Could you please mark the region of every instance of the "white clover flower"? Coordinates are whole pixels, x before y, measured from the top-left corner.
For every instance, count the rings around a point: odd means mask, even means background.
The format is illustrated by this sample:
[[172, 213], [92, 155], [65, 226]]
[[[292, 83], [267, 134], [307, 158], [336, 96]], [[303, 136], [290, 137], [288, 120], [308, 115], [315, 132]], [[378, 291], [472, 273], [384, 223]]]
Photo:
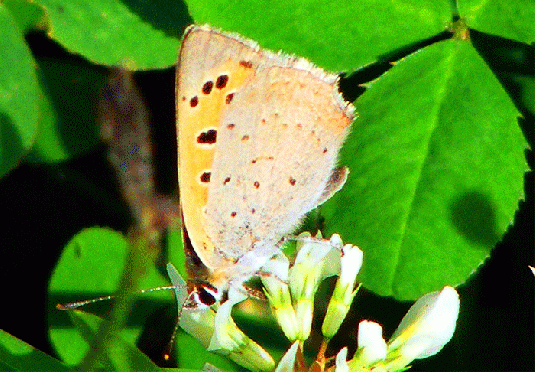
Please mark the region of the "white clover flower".
[[230, 359], [243, 366], [251, 370], [260, 371], [271, 371], [275, 367], [275, 363], [270, 354], [241, 331], [234, 322], [231, 316], [232, 307], [236, 304], [244, 300], [247, 296], [243, 293], [232, 288], [229, 291], [229, 299], [222, 304], [216, 313], [214, 325], [215, 330], [213, 336], [207, 349], [209, 351], [217, 351], [221, 353], [228, 353]]
[[338, 235], [334, 236], [330, 241], [322, 240], [320, 235], [312, 238], [309, 234], [300, 234], [297, 238], [298, 253], [295, 261], [295, 265], [290, 269], [290, 287], [296, 315], [298, 332], [297, 339], [303, 341], [307, 339], [310, 334], [313, 312], [314, 296], [321, 281], [328, 276], [339, 274], [340, 268], [341, 240]]
[[388, 344], [388, 354], [387, 359], [393, 360], [389, 365], [392, 369], [404, 367], [415, 359], [425, 358], [437, 354], [453, 336], [459, 312], [460, 303], [458, 293], [451, 287], [446, 287], [439, 292], [433, 292], [422, 297], [412, 306], [401, 322]]
[[277, 366], [277, 367], [274, 372], [294, 372], [295, 368], [294, 369], [296, 357], [299, 345], [299, 342], [295, 341], [291, 346], [284, 355], [281, 359]]
[[271, 259], [267, 264], [263, 266], [263, 271], [269, 274], [261, 277], [264, 285], [265, 291], [277, 321], [288, 339], [294, 342], [297, 338], [298, 334], [296, 315], [294, 310], [287, 280], [289, 271], [289, 260], [285, 255], [281, 254]]
[[214, 333], [215, 325], [215, 313], [213, 309], [208, 308], [201, 310], [183, 309], [180, 315], [179, 325], [184, 331], [193, 336], [207, 349], [210, 344]]
[[[302, 233], [296, 239], [298, 252], [293, 266], [290, 272], [290, 276], [297, 275], [298, 268], [301, 264], [303, 268], [312, 268], [320, 281], [328, 277], [340, 274], [340, 256], [343, 243], [338, 234], [333, 234], [330, 240], [322, 239], [321, 233], [317, 233], [316, 237], [312, 237], [309, 233]], [[299, 286], [299, 280], [295, 279], [293, 281], [295, 286]]]
[[446, 287], [441, 291], [428, 294], [419, 299], [409, 310], [401, 322], [388, 344], [383, 339], [381, 326], [375, 322], [364, 321], [359, 324], [358, 337], [358, 348], [353, 359], [348, 364], [351, 371], [358, 371], [371, 368], [375, 371], [393, 371], [405, 369], [414, 360], [431, 356], [440, 351], [453, 335], [459, 311], [459, 298], [457, 292], [452, 287]]
[[354, 287], [354, 283], [356, 282], [356, 277], [362, 265], [363, 259], [363, 252], [356, 246], [350, 244], [346, 244], [342, 249], [340, 281], [342, 285], [350, 287]]
[[[351, 360], [347, 361], [347, 348], [340, 349], [335, 359], [325, 358], [324, 353], [330, 340], [338, 330], [348, 312], [356, 292], [356, 277], [362, 264], [363, 254], [359, 248], [350, 244], [343, 245], [338, 234], [327, 240], [307, 235], [301, 235], [297, 238], [299, 249], [294, 266], [289, 270], [289, 260], [282, 254], [273, 257], [262, 269], [260, 275], [273, 312], [285, 334], [293, 342], [276, 367], [270, 355], [241, 331], [232, 320], [231, 313], [233, 306], [246, 298], [246, 293], [233, 287], [228, 290], [228, 300], [221, 304], [200, 310], [182, 309], [180, 326], [202, 342], [209, 350], [228, 355], [230, 359], [250, 370], [263, 371], [289, 372], [308, 369], [302, 354], [303, 342], [309, 337], [313, 312], [314, 296], [321, 281], [329, 275], [339, 275], [322, 327], [324, 339], [312, 368], [340, 372], [373, 370], [379, 372], [403, 370], [414, 360], [437, 354], [452, 337], [459, 312], [459, 297], [454, 288], [446, 287], [441, 291], [425, 295], [414, 304], [402, 320], [398, 328], [388, 343], [383, 339], [381, 326], [371, 321], [361, 321], [358, 331], [358, 349]], [[173, 267], [169, 265], [168, 269], [179, 303], [183, 303], [187, 296], [185, 283]]]
[[335, 335], [346, 316], [352, 303], [353, 299], [356, 294], [357, 290], [355, 290], [356, 277], [362, 264], [363, 256], [363, 252], [357, 247], [347, 243], [342, 249], [342, 254], [340, 260], [341, 271], [327, 309], [327, 312], [322, 327], [322, 333], [327, 339], [331, 339]]
[[[228, 354], [229, 358], [250, 370], [267, 371], [273, 370], [275, 364], [271, 356], [261, 347], [244, 334], [236, 325], [232, 319], [231, 314], [232, 307], [246, 298], [245, 294], [232, 288], [228, 292], [229, 298], [219, 308], [217, 312], [211, 308], [205, 308], [201, 310], [183, 308], [181, 314], [179, 322], [180, 327], [200, 341], [209, 351], [216, 351], [223, 354]], [[168, 272], [180, 305], [187, 297], [187, 292], [181, 288], [185, 287], [185, 283], [173, 266], [168, 264]]]
[[350, 370], [347, 361], [347, 347], [343, 347], [339, 352], [336, 357], [335, 362], [335, 372], [349, 372]]
[[214, 332], [215, 314], [213, 310], [208, 308], [200, 310], [187, 309], [182, 307], [188, 296], [186, 283], [173, 265], [169, 263], [167, 266], [167, 271], [171, 282], [173, 286], [178, 304], [181, 308], [180, 313], [179, 326], [187, 332], [196, 338], [207, 348]]
[[221, 304], [215, 316], [213, 336], [208, 347], [208, 351], [223, 350], [232, 351], [240, 349], [246, 342], [245, 338], [247, 337], [238, 329], [231, 316], [231, 312], [234, 305], [245, 300], [248, 297], [243, 293], [238, 291], [231, 287], [228, 293], [228, 300]]
[[366, 320], [365, 320], [359, 323], [358, 332], [358, 348], [357, 352], [359, 363], [365, 367], [371, 366], [377, 362], [385, 359], [387, 354], [387, 345], [382, 335], [382, 328], [380, 324]]
[[[215, 315], [214, 311], [210, 309], [196, 310], [181, 308], [180, 313], [179, 326], [188, 333], [192, 335], [196, 338], [206, 347], [208, 347], [214, 331]], [[176, 298], [179, 306], [182, 307], [188, 296], [186, 283], [173, 265], [169, 263], [167, 266], [167, 271], [171, 282], [174, 288]]]

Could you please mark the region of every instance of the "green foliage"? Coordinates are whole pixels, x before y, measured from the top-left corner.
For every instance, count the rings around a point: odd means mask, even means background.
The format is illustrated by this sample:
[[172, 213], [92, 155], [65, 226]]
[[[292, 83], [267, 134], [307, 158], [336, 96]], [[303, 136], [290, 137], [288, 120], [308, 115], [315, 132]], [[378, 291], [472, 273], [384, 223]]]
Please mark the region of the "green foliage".
[[97, 96], [99, 92], [105, 75], [103, 69], [89, 63], [60, 61], [48, 58], [38, 58], [37, 63], [39, 68], [38, 73], [38, 79], [43, 95], [39, 102], [41, 115], [38, 134], [27, 160], [38, 163], [52, 163], [67, 160], [92, 149], [99, 142], [98, 129], [95, 124], [97, 105]]
[[[122, 235], [109, 229], [97, 228], [90, 228], [79, 233], [67, 244], [53, 273], [49, 286], [49, 295], [54, 303], [62, 303], [108, 295], [114, 295], [121, 282], [121, 277], [127, 261], [128, 253], [128, 244]], [[65, 319], [70, 312], [64, 312], [54, 309], [49, 313], [50, 335], [51, 340], [57, 352], [67, 364], [74, 365], [80, 362], [89, 349], [90, 341], [94, 337], [79, 333], [80, 325], [68, 326], [69, 322]], [[150, 267], [138, 284], [139, 288], [150, 288], [168, 285], [168, 281], [157, 272], [154, 267]], [[168, 291], [158, 291], [141, 295], [156, 301], [171, 303], [174, 295]], [[141, 329], [141, 324], [127, 324], [127, 328], [123, 330], [122, 336], [131, 342], [136, 340]], [[82, 319], [83, 315], [79, 315], [74, 319]]]
[[17, 165], [23, 156], [29, 151], [36, 136], [38, 121], [38, 100], [39, 92], [35, 70], [35, 63], [13, 17], [6, 7], [0, 4], [0, 28], [2, 32], [0, 39], [0, 126], [1, 130], [0, 145], [0, 177]]
[[[100, 361], [102, 367], [106, 370], [122, 370], [126, 371], [133, 370], [156, 371], [161, 369], [156, 366], [130, 342], [126, 341], [120, 337], [114, 337], [109, 348], [105, 359]], [[69, 314], [79, 334], [83, 339], [87, 346], [91, 344], [97, 336], [98, 330], [102, 323], [102, 319], [94, 315], [72, 310]]]
[[42, 371], [70, 371], [71, 369], [56, 359], [36, 349], [22, 341], [16, 338], [4, 331], [0, 329], [0, 369], [5, 370], [23, 370]]
[[350, 167], [351, 174], [344, 191], [332, 198], [322, 211], [329, 222], [328, 231], [340, 233], [344, 240], [359, 245], [365, 253], [363, 269], [359, 277], [367, 287], [382, 295], [392, 295], [399, 299], [413, 300], [446, 284], [459, 285], [484, 261], [509, 226], [523, 194], [523, 174], [527, 169], [523, 152], [526, 146], [522, 133], [516, 124], [518, 112], [498, 81], [469, 43], [457, 40], [448, 40], [431, 46], [402, 60], [381, 78], [371, 84], [368, 91], [356, 103], [360, 115], [342, 153], [342, 162]]
[[[0, 3], [0, 175], [4, 175], [24, 161], [51, 163], [72, 159], [99, 144], [95, 116], [98, 94], [108, 66], [126, 65], [135, 70], [158, 70], [175, 64], [183, 28], [191, 22], [208, 24], [252, 38], [264, 47], [304, 56], [327, 70], [352, 72], [406, 50], [452, 26], [456, 37], [426, 46], [398, 61], [388, 72], [366, 85], [367, 91], [355, 102], [359, 114], [339, 160], [352, 170], [344, 188], [321, 209], [327, 233], [340, 233], [345, 241], [360, 246], [364, 252], [364, 265], [359, 279], [370, 291], [410, 301], [445, 284], [460, 285], [481, 265], [511, 224], [523, 194], [523, 178], [527, 168], [523, 154], [528, 146], [518, 126], [518, 106], [468, 38], [470, 29], [453, 27], [451, 5], [447, 2], [408, 0], [394, 3], [374, 0], [328, 2], [321, 0], [308, 0], [300, 3], [259, 0], [251, 2], [190, 0], [184, 5], [163, 0], [153, 1], [11, 0]], [[120, 235], [105, 229], [89, 229], [77, 234], [66, 247], [50, 282], [50, 299], [63, 303], [116, 292], [128, 255], [127, 242]], [[3, 332], [0, 336], [0, 366], [17, 370], [66, 370], [81, 362], [101, 320], [86, 314], [72, 313], [73, 326], [54, 312], [49, 315], [51, 338], [62, 363]], [[535, 42], [535, 8], [531, 1], [459, 1], [457, 12], [471, 29], [525, 43]], [[152, 370], [156, 367], [131, 345], [140, 330], [127, 324], [126, 331], [110, 336], [112, 346], [101, 363], [112, 369]], [[33, 58], [23, 37], [29, 30], [43, 30], [73, 56], [68, 61]], [[534, 75], [514, 76], [522, 92], [522, 103], [534, 111]], [[169, 284], [152, 266], [135, 285], [144, 288]], [[170, 303], [172, 293], [150, 294], [155, 303]], [[181, 268], [177, 245], [171, 244], [169, 259]], [[521, 65], [527, 58], [520, 48], [508, 50]], [[192, 353], [190, 368], [200, 368], [201, 356]], [[177, 343], [194, 350], [186, 336], [179, 336]], [[237, 368], [227, 363], [226, 370]]]
[[[66, 246], [53, 273], [49, 287], [49, 295], [53, 303], [63, 303], [94, 298], [100, 296], [113, 295], [119, 286], [127, 263], [128, 251], [128, 243], [121, 234], [104, 228], [90, 228], [80, 232]], [[50, 338], [56, 351], [67, 365], [72, 366], [80, 364], [96, 338], [103, 320], [95, 315], [77, 311], [62, 311], [54, 309], [49, 312]], [[156, 366], [140, 351], [133, 346], [140, 335], [143, 319], [136, 317], [128, 322], [118, 335], [114, 335], [103, 358], [99, 363], [105, 370], [155, 370]], [[201, 370], [205, 362], [220, 366], [228, 371], [243, 370], [222, 357], [210, 353], [192, 337], [180, 331], [174, 341], [183, 367]], [[138, 312], [147, 314], [159, 306], [171, 304], [176, 308], [174, 292], [167, 290], [136, 294], [136, 298], [143, 303], [136, 308]], [[147, 271], [137, 285], [138, 288], [153, 288], [171, 284], [153, 266]], [[184, 268], [184, 256], [176, 248], [177, 241], [182, 239], [177, 231], [171, 231], [168, 244], [176, 247], [167, 259], [173, 262], [179, 262]], [[71, 320], [65, 319], [69, 316]]]
[[170, 8], [171, 3], [163, 1], [140, 2], [102, 1], [97, 2], [80, 0], [72, 1], [45, 0], [37, 2], [46, 10], [49, 21], [50, 27], [55, 39], [71, 52], [81, 55], [95, 64], [110, 65], [120, 65], [127, 64], [133, 68], [142, 70], [160, 68], [170, 66], [176, 63], [177, 53], [184, 22], [181, 18], [179, 7]]
[[478, 0], [466, 0], [458, 2], [459, 13], [466, 18], [470, 27], [479, 31], [526, 43], [531, 43], [534, 41], [535, 29], [535, 23], [528, 21], [535, 19], [535, 7], [532, 1], [528, 0], [522, 0], [513, 2], [501, 1], [495, 1], [485, 2]]

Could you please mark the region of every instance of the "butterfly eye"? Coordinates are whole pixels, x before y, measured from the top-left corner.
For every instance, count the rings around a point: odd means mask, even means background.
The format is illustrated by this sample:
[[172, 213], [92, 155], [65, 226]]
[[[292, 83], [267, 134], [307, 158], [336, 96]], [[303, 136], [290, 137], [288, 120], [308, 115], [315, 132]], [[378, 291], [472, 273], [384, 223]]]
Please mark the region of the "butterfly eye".
[[201, 303], [207, 306], [211, 306], [215, 304], [217, 301], [218, 293], [216, 289], [203, 286], [200, 286], [201, 289], [198, 294]]
[[219, 291], [214, 287], [207, 283], [195, 283], [191, 289], [189, 293], [188, 298], [184, 305], [185, 308], [196, 309], [202, 309], [207, 308], [213, 305], [221, 299], [221, 295]]

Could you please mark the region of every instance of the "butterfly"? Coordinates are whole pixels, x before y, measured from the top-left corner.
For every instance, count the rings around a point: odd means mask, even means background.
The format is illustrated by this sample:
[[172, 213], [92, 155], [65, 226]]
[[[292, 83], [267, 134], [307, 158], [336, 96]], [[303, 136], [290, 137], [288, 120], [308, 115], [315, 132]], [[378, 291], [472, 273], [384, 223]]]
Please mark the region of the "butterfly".
[[189, 296], [184, 307], [210, 306], [220, 300], [230, 288], [243, 288], [243, 283], [258, 274], [267, 261], [279, 253], [285, 235], [297, 227], [306, 214], [324, 202], [342, 187], [348, 177], [348, 168], [336, 166], [337, 156], [355, 116], [354, 107], [343, 99], [338, 90], [338, 76], [324, 71], [304, 59], [262, 49], [253, 41], [206, 26], [193, 25], [186, 30], [180, 50], [176, 78], [176, 100], [180, 199], [188, 273], [190, 277]]

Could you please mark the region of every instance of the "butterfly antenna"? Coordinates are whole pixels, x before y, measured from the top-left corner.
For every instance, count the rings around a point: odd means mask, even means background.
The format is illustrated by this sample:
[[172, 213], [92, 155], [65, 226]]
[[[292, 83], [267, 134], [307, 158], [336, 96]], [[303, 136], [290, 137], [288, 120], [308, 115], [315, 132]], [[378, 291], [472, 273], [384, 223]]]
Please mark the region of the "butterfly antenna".
[[180, 317], [176, 320], [174, 329], [170, 339], [167, 345], [165, 353], [163, 355], [164, 360], [169, 360], [172, 352], [173, 347], [175, 343], [176, 337], [179, 327], [179, 323]]
[[175, 342], [178, 329], [183, 309], [185, 308], [189, 300], [190, 296], [188, 293], [186, 283], [172, 264], [168, 263], [166, 267], [172, 286], [171, 286], [175, 291], [176, 298], [179, 305], [178, 315], [173, 333], [169, 342], [167, 346], [166, 351], [163, 356], [165, 360], [169, 360], [172, 348]]
[[[166, 348], [166, 351], [163, 356], [165, 360], [169, 360], [171, 355], [172, 349], [175, 343], [176, 337], [177, 334], [180, 326], [180, 321], [183, 310], [186, 306], [186, 304], [189, 300], [189, 296], [183, 300], [182, 304], [179, 309], [178, 316], [176, 320], [174, 329], [171, 337]], [[173, 289], [177, 289], [174, 286]]]
[[[102, 296], [91, 299], [73, 302], [61, 304], [56, 304], [56, 308], [60, 310], [70, 310], [78, 308], [84, 306], [88, 304], [94, 303], [102, 301], [110, 300], [116, 297], [115, 295], [108, 295], [106, 296]], [[142, 294], [157, 291], [164, 290], [168, 290], [175, 289], [175, 287], [171, 285], [169, 286], [162, 286], [141, 290], [135, 291], [134, 293]]]
[[86, 305], [89, 304], [101, 301], [110, 300], [114, 298], [116, 296], [112, 295], [107, 295], [109, 296], [103, 296], [87, 300], [80, 301], [67, 303], [63, 304], [58, 304], [57, 303], [56, 308], [60, 310], [70, 310], [78, 308]]

